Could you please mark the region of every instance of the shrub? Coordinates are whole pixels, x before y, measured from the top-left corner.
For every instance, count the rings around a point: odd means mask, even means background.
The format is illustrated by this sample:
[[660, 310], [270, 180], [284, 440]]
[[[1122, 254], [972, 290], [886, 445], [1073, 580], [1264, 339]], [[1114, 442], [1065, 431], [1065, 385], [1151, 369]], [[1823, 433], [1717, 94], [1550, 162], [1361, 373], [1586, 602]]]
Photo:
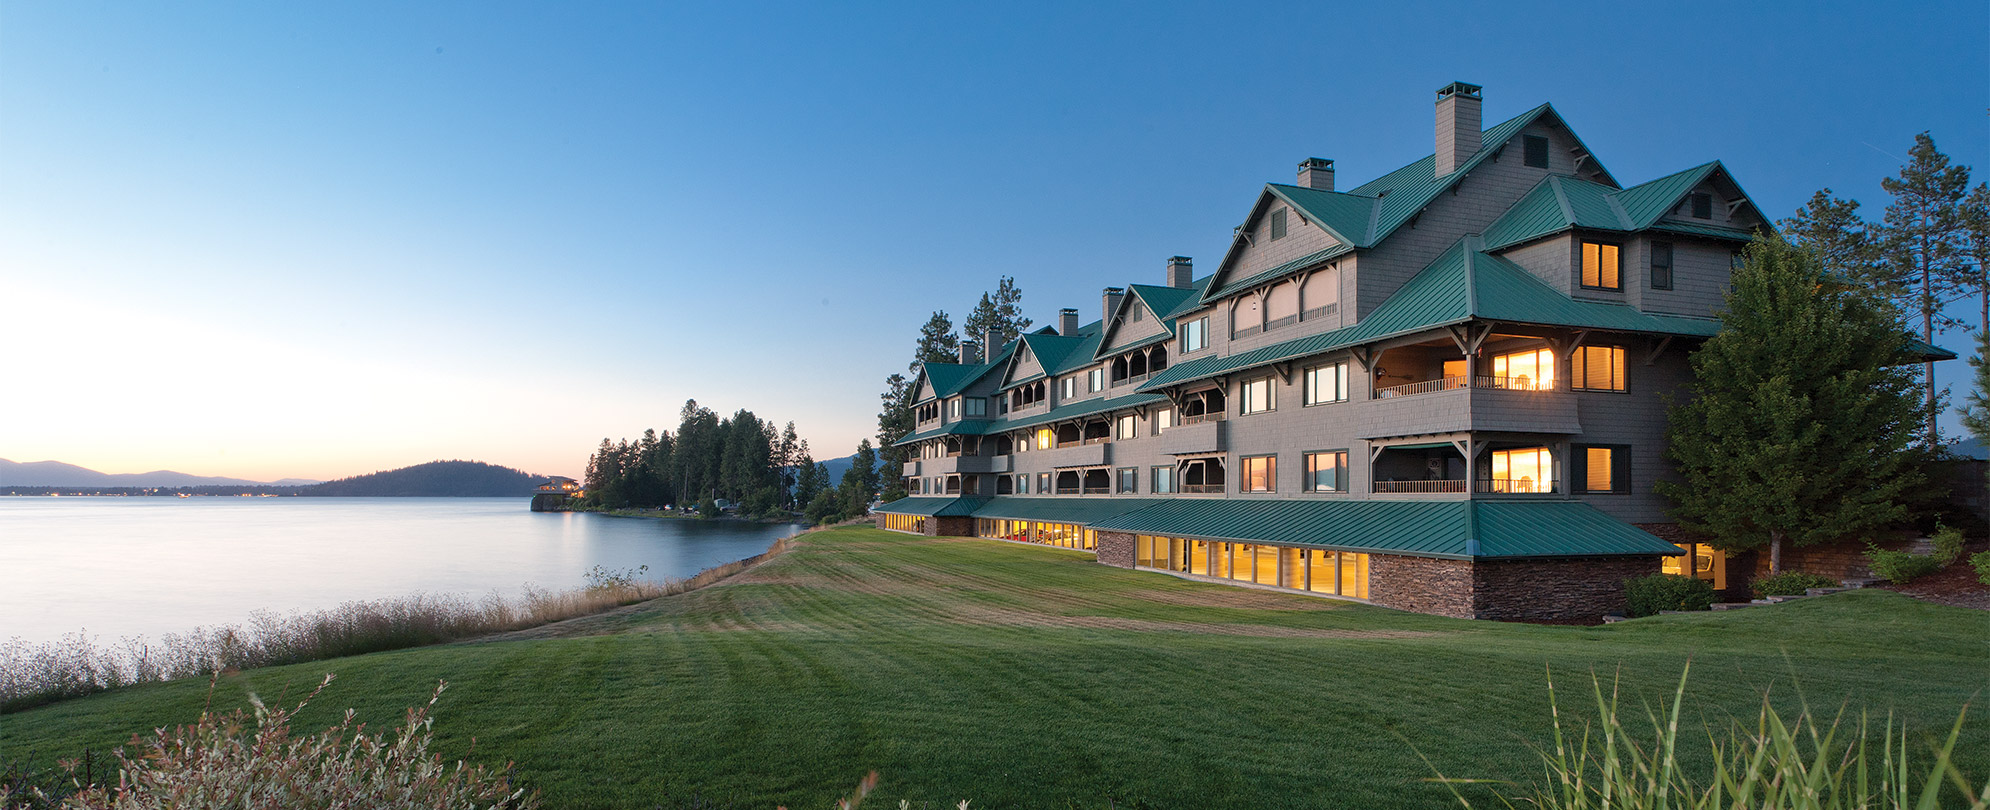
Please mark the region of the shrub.
[[1977, 574], [1979, 581], [1985, 584], [1990, 584], [1990, 550], [1986, 550], [1970, 556], [1971, 564]]
[[[1862, 714], [1855, 726], [1844, 722], [1843, 715], [1822, 723], [1805, 708], [1787, 718], [1773, 708], [1766, 693], [1755, 723], [1730, 720], [1724, 730], [1709, 725], [1697, 731], [1681, 727], [1686, 679], [1683, 672], [1671, 707], [1645, 707], [1649, 729], [1637, 729], [1620, 719], [1617, 687], [1605, 694], [1598, 679], [1592, 678], [1599, 724], [1564, 725], [1552, 679], [1549, 684], [1552, 747], [1541, 749], [1546, 779], [1528, 795], [1502, 799], [1507, 807], [1525, 806], [1549, 810], [1603, 810], [1607, 808], [1675, 808], [1679, 810], [1725, 810], [1742, 807], [1799, 810], [1921, 810], [1938, 807], [1990, 808], [1990, 784], [1973, 785], [1952, 759], [1967, 715], [1963, 709], [1943, 745], [1932, 747], [1932, 760], [1917, 767], [1910, 762], [1910, 750], [1927, 750], [1910, 742], [1908, 729], [1888, 716], [1878, 740], [1870, 739], [1871, 722]], [[1710, 745], [1712, 768], [1683, 767], [1677, 752], [1703, 738]], [[1440, 778], [1466, 807], [1472, 807], [1455, 785], [1481, 781]]]
[[1865, 552], [1875, 575], [1894, 584], [1902, 584], [1935, 571], [1943, 566], [1937, 556], [1915, 554], [1872, 547]]
[[511, 785], [508, 778], [459, 761], [451, 765], [429, 751], [433, 739], [431, 711], [447, 684], [439, 684], [427, 705], [409, 709], [404, 722], [393, 732], [374, 735], [355, 723], [355, 713], [348, 709], [341, 723], [315, 735], [295, 735], [290, 727], [293, 717], [334, 679], [330, 675], [293, 709], [269, 709], [253, 696], [255, 730], [247, 729], [248, 714], [239, 709], [227, 714], [204, 712], [194, 724], [156, 732], [141, 754], [118, 750], [119, 772], [114, 788], [88, 786], [65, 804], [80, 810], [140, 810], [219, 807], [262, 808], [534, 808], [538, 797]]
[[1943, 525], [1932, 536], [1934, 547], [1934, 558], [1944, 567], [1956, 563], [1963, 556], [1964, 537], [1962, 529]]
[[1626, 581], [1626, 593], [1629, 617], [1653, 616], [1660, 611], [1691, 611], [1708, 610], [1715, 599], [1715, 593], [1710, 583], [1694, 577], [1668, 574], [1657, 574]]
[[1757, 596], [1792, 595], [1803, 595], [1811, 588], [1839, 587], [1841, 583], [1826, 576], [1802, 571], [1785, 571], [1779, 574], [1758, 579], [1752, 583], [1752, 589]]
[[722, 513], [714, 498], [708, 496], [701, 501], [698, 507], [698, 511], [699, 517], [706, 519], [716, 518]]

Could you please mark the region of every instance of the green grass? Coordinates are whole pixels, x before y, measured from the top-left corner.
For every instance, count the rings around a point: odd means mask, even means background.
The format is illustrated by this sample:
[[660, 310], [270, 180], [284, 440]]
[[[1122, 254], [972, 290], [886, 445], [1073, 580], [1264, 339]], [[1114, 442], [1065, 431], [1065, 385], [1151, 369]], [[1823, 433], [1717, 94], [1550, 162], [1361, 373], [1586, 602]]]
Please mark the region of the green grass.
[[[719, 586], [655, 601], [634, 612], [580, 621], [601, 635], [424, 648], [249, 672], [221, 680], [217, 705], [305, 692], [328, 670], [339, 681], [300, 718], [300, 728], [331, 724], [348, 705], [373, 724], [393, 724], [444, 678], [452, 684], [437, 712], [438, 751], [496, 765], [515, 759], [519, 778], [542, 790], [548, 807], [825, 807], [871, 769], [879, 772], [878, 804], [947, 807], [965, 797], [976, 807], [1432, 807], [1454, 802], [1417, 753], [1451, 777], [1536, 778], [1549, 731], [1544, 666], [1565, 685], [1620, 673], [1630, 701], [1668, 702], [1686, 660], [1694, 660], [1685, 720], [1725, 726], [1731, 717], [1754, 719], [1764, 689], [1785, 710], [1803, 700], [1828, 713], [1842, 704], [1902, 718], [1916, 742], [1945, 736], [1960, 709], [1990, 682], [1990, 613], [1930, 605], [1884, 591], [1860, 591], [1741, 611], [1657, 617], [1590, 629], [1456, 621], [1309, 597], [1252, 591], [1100, 566], [1082, 553], [978, 540], [929, 540], [859, 528], [811, 534], [785, 556]], [[205, 681], [133, 688], [0, 717], [0, 760], [46, 762], [117, 744], [135, 732], [194, 719], [207, 697]], [[1990, 766], [1990, 727], [1975, 710], [1958, 747], [1964, 771], [1979, 779]]]

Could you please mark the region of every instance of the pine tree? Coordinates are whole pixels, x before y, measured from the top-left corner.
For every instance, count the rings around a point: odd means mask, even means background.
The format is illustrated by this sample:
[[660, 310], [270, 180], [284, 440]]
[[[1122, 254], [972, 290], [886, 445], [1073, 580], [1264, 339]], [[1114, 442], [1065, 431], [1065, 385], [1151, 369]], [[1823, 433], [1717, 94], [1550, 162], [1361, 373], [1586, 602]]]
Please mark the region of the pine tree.
[[877, 457], [868, 439], [862, 439], [853, 459], [853, 464], [843, 475], [839, 488], [839, 493], [844, 503], [844, 513], [851, 515], [861, 515], [866, 513], [871, 499], [877, 494], [879, 487], [879, 474], [876, 468]]
[[922, 327], [915, 351], [915, 357], [911, 370], [916, 373], [918, 365], [925, 363], [957, 363], [961, 339], [955, 332], [950, 317], [943, 311], [936, 311]]
[[1962, 202], [1960, 216], [1965, 237], [1966, 255], [1973, 268], [1966, 275], [1978, 298], [1979, 306], [1978, 335], [1990, 334], [1990, 184], [1979, 183]]
[[1982, 445], [1990, 448], [1990, 360], [1986, 360], [1986, 353], [1990, 353], [1990, 332], [1980, 332], [1977, 336], [1977, 350], [1975, 355], [1968, 360], [1974, 372], [1972, 389], [1967, 396], [1968, 405], [1962, 412], [1962, 422], [1966, 430]]
[[[1032, 323], [1030, 319], [1023, 317], [1021, 308], [1022, 294], [1013, 277], [1004, 276], [1000, 279], [993, 301], [995, 308], [996, 322], [1001, 331], [999, 343], [1004, 346], [1026, 332]], [[992, 355], [998, 346], [984, 349]]]
[[1795, 213], [1776, 224], [1780, 234], [1793, 245], [1809, 249], [1818, 254], [1827, 273], [1869, 285], [1896, 299], [1903, 293], [1900, 282], [1887, 273], [1888, 266], [1880, 260], [1880, 252], [1872, 226], [1858, 212], [1860, 202], [1835, 198], [1828, 187], [1815, 193], [1809, 202]]
[[1800, 546], [1864, 536], [1907, 517], [1906, 502], [1926, 484], [1912, 445], [1920, 415], [1907, 337], [1900, 328], [1897, 309], [1868, 288], [1827, 279], [1817, 255], [1774, 238], [1751, 245], [1734, 273], [1719, 332], [1692, 355], [1691, 399], [1671, 410], [1667, 457], [1678, 463], [1682, 481], [1658, 481], [1655, 489], [1678, 505], [1671, 513], [1684, 527], [1710, 537], [1716, 546], [1736, 552], [1768, 544], [1772, 572], [1780, 572], [1784, 542]]
[[[991, 329], [999, 332], [1003, 326], [997, 305], [990, 294], [984, 292], [975, 306], [963, 323], [964, 339], [971, 341], [983, 341], [986, 334]], [[983, 346], [984, 356], [992, 357], [996, 347]]]
[[[1890, 275], [1902, 279], [1913, 293], [1908, 311], [1920, 317], [1922, 341], [1932, 343], [1936, 332], [1959, 324], [1941, 311], [1955, 291], [1968, 288], [1967, 263], [1961, 205], [1968, 188], [1968, 167], [1951, 165], [1948, 157], [1940, 152], [1928, 132], [1918, 134], [1908, 162], [1896, 177], [1882, 180], [1882, 186], [1893, 198], [1886, 210], [1881, 240]], [[1932, 359], [1923, 363], [1925, 390], [1925, 441], [1929, 448], [1939, 447], [1937, 424], [1940, 406]]]
[[805, 447], [798, 457], [796, 463], [795, 485], [792, 496], [794, 504], [799, 508], [805, 508], [824, 487], [827, 473], [816, 464]]

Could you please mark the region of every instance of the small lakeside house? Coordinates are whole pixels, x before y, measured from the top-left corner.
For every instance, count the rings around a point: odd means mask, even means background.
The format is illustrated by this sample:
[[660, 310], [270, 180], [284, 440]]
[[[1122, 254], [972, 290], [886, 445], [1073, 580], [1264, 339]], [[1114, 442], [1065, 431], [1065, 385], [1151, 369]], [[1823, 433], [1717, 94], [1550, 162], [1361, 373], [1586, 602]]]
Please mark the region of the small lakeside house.
[[[1482, 129], [1482, 88], [1455, 82], [1436, 92], [1435, 154], [1343, 191], [1332, 159], [1300, 162], [1295, 183], [1264, 186], [1213, 273], [1196, 279], [1189, 257], [1168, 258], [1162, 283], [1104, 288], [1096, 322], [1065, 308], [1052, 326], [1003, 343], [992, 334], [964, 343], [958, 363], [923, 366], [902, 478], [910, 497], [877, 508], [880, 528], [930, 535], [991, 537], [1085, 549], [1105, 564], [1362, 600], [1392, 608], [1467, 618], [1581, 621], [1623, 608], [1623, 581], [1659, 571], [1696, 575], [1728, 590], [1746, 579], [1720, 551], [1691, 543], [1670, 520], [1651, 482], [1674, 473], [1663, 457], [1667, 396], [1689, 382], [1688, 352], [1714, 333], [1733, 262], [1753, 235], [1774, 228], [1718, 160], [1625, 187], [1548, 104]], [[1917, 343], [1931, 359], [1955, 355]]]

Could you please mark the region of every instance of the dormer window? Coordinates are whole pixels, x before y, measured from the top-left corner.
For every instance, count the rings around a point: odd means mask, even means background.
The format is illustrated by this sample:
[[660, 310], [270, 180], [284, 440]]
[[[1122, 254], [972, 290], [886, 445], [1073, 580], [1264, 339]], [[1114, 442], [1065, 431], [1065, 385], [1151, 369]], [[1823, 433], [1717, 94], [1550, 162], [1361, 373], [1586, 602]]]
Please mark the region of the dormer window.
[[1524, 165], [1529, 167], [1544, 168], [1549, 167], [1549, 139], [1543, 136], [1528, 135], [1523, 137]]
[[1271, 213], [1269, 227], [1270, 239], [1275, 241], [1286, 236], [1287, 228], [1288, 208], [1279, 208]]

